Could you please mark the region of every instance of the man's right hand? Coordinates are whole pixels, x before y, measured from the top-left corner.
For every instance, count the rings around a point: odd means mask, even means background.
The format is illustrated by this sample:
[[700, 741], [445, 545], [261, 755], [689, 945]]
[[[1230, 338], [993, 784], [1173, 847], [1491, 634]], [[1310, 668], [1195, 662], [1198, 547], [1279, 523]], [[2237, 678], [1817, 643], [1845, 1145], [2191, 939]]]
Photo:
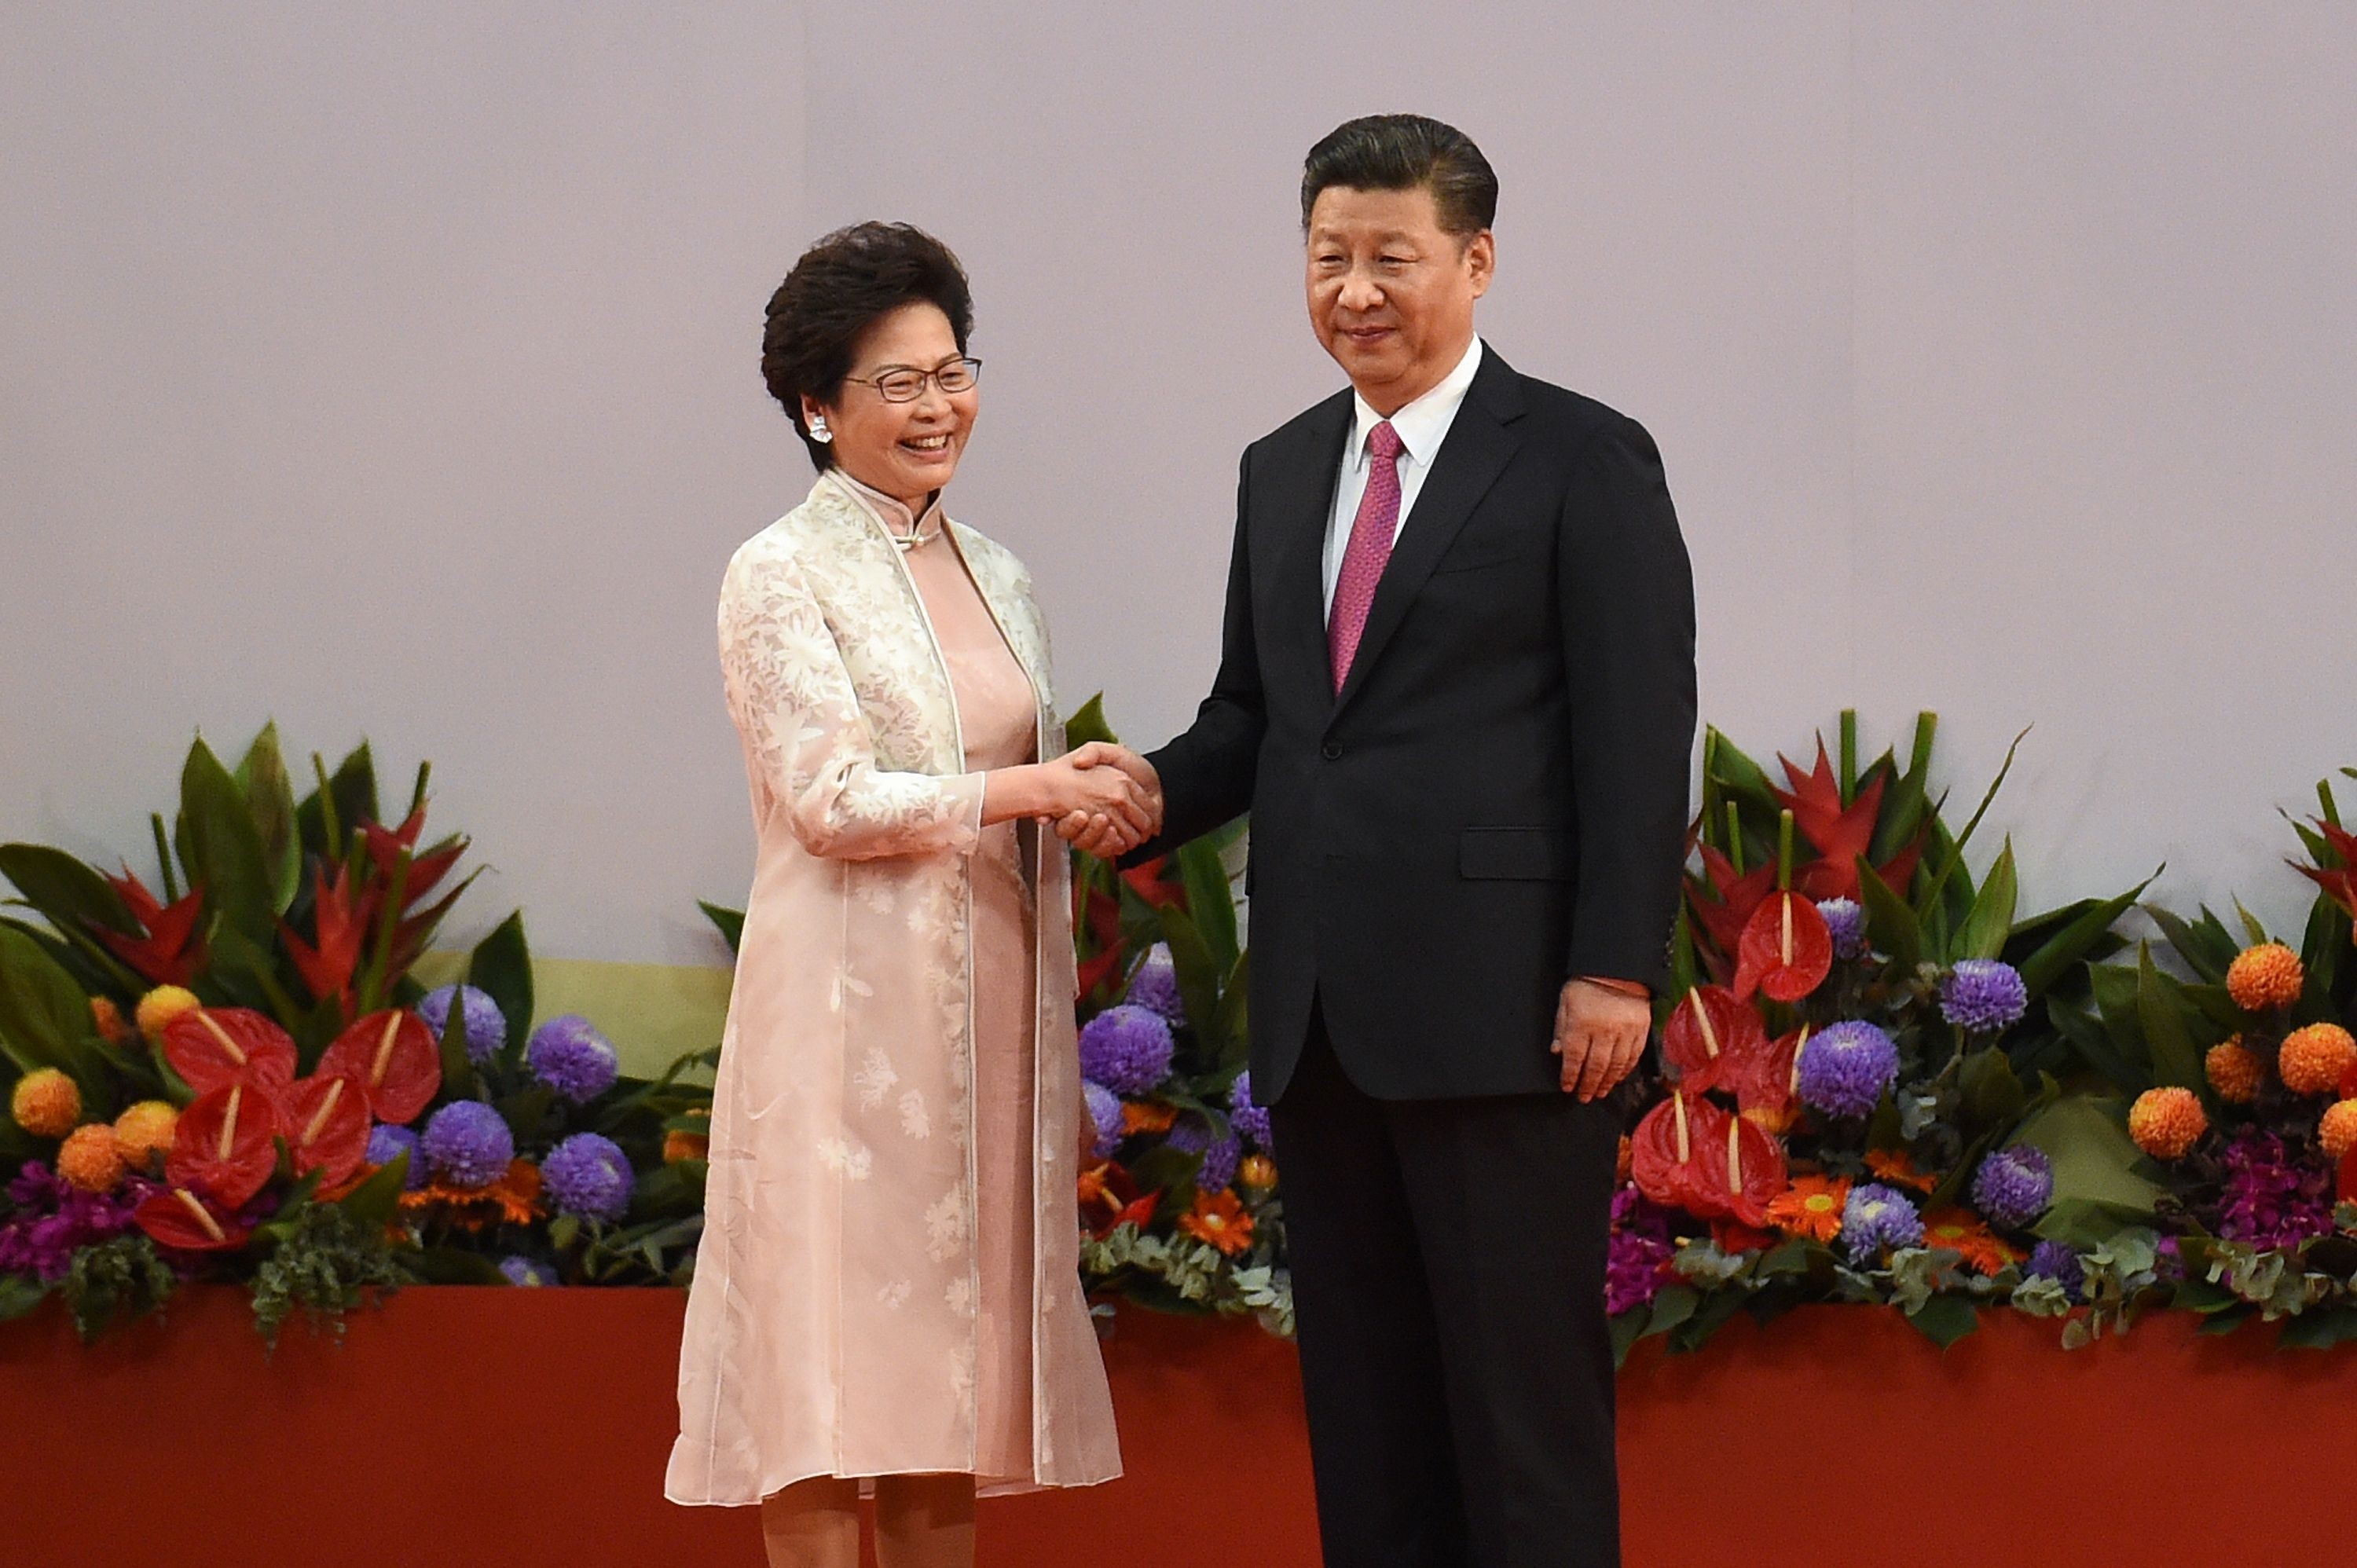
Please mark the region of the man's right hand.
[[[1164, 802], [1158, 774], [1150, 763], [1128, 747], [1108, 742], [1092, 742], [1074, 750], [1062, 759], [1077, 768], [1116, 768], [1125, 774], [1145, 798], [1152, 823], [1145, 836], [1150, 838], [1162, 832]], [[1135, 847], [1138, 840], [1125, 831], [1124, 823], [1102, 814], [1073, 811], [1056, 821], [1058, 835], [1080, 849], [1101, 858], [1113, 859]]]

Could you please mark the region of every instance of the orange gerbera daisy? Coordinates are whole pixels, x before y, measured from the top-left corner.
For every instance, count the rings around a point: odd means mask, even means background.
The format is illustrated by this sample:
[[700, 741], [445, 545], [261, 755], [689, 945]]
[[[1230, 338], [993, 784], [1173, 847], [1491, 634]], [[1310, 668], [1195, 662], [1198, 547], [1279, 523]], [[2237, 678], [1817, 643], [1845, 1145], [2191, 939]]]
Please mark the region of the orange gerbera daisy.
[[2025, 1254], [1996, 1235], [1978, 1217], [1961, 1208], [1943, 1208], [1925, 1215], [1923, 1246], [1957, 1251], [1969, 1267], [1986, 1276], [1993, 1276], [2009, 1263], [2020, 1261]]
[[1881, 1179], [1927, 1193], [1937, 1187], [1939, 1177], [1918, 1169], [1908, 1152], [1900, 1151], [1870, 1150], [1865, 1156], [1868, 1170]]
[[401, 1196], [399, 1205], [405, 1210], [435, 1209], [462, 1230], [478, 1230], [498, 1220], [523, 1226], [541, 1216], [541, 1170], [529, 1160], [519, 1157], [512, 1159], [506, 1175], [491, 1186], [481, 1188], [457, 1187], [437, 1181]]
[[1255, 1225], [1232, 1189], [1223, 1188], [1213, 1196], [1198, 1191], [1191, 1212], [1178, 1220], [1179, 1230], [1211, 1245], [1223, 1254], [1232, 1256], [1250, 1247]]
[[1840, 1231], [1850, 1185], [1847, 1178], [1805, 1176], [1795, 1178], [1786, 1191], [1770, 1201], [1765, 1215], [1771, 1224], [1786, 1233], [1827, 1242], [1833, 1240]]
[[1177, 1112], [1174, 1107], [1157, 1104], [1152, 1105], [1132, 1101], [1123, 1106], [1123, 1122], [1125, 1135], [1144, 1133], [1160, 1133], [1169, 1131], [1175, 1123]]

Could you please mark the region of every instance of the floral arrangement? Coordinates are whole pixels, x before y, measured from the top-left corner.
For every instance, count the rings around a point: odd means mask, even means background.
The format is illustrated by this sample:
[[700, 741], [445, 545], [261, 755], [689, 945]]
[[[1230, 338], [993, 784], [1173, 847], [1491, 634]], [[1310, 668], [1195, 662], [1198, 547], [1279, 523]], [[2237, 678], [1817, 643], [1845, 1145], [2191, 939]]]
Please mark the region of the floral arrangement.
[[677, 1081], [692, 1057], [654, 1082], [622, 1078], [613, 1046], [578, 1016], [533, 1022], [530, 962], [520, 916], [511, 916], [472, 950], [463, 982], [424, 992], [410, 972], [472, 876], [449, 881], [468, 844], [456, 834], [421, 848], [429, 771], [422, 766], [400, 824], [381, 820], [373, 760], [364, 744], [330, 773], [314, 755], [315, 789], [296, 800], [274, 728], [265, 727], [232, 771], [199, 739], [188, 752], [174, 827], [153, 818], [160, 897], [128, 866], [113, 876], [46, 845], [0, 845], [0, 869], [39, 920], [0, 921], [0, 1158], [14, 1174], [0, 1207], [0, 1316], [17, 1316], [59, 1293], [87, 1337], [121, 1316], [159, 1307], [182, 1281], [211, 1277], [247, 1284], [266, 1338], [300, 1305], [321, 1322], [409, 1281], [635, 1283], [682, 1278], [701, 1224], [702, 1133], [709, 1093]]
[[2320, 815], [2293, 824], [2305, 854], [2287, 864], [2318, 888], [2298, 946], [2271, 938], [2260, 921], [2237, 906], [2239, 935], [2205, 906], [2190, 920], [2157, 906], [2147, 911], [2165, 940], [2161, 962], [2146, 943], [2134, 964], [2098, 965], [2087, 1004], [2061, 1019], [2081, 1058], [2126, 1101], [2123, 1122], [2145, 1201], [2122, 1219], [2160, 1231], [2182, 1261], [2183, 1279], [2158, 1281], [2136, 1305], [2176, 1305], [2204, 1314], [2206, 1329], [2223, 1333], [2255, 1318], [2282, 1324], [2282, 1343], [2319, 1348], [2357, 1337], [2357, 954], [2352, 954], [2352, 915], [2357, 915], [2357, 837], [2343, 827], [2329, 780], [2317, 786]]
[[2061, 1166], [2078, 1105], [2049, 1067], [2062, 1047], [2047, 1013], [2083, 993], [2087, 961], [2118, 950], [2112, 927], [2143, 888], [2021, 918], [2010, 843], [1975, 880], [1964, 853], [2006, 775], [2002, 769], [1968, 822], [1952, 833], [1928, 785], [1936, 717], [1921, 714], [1906, 768], [1889, 751], [1860, 768], [1854, 714], [1842, 714], [1838, 766], [1820, 741], [1809, 769], [1782, 758], [1781, 785], [1715, 729], [1706, 734], [1703, 794], [1663, 1016], [1660, 1076], [1631, 1091], [1646, 1108], [1628, 1140], [1609, 1254], [1608, 1299], [1618, 1352], [1655, 1335], [1678, 1350], [1695, 1348], [1739, 1310], [1764, 1320], [1803, 1302], [1886, 1303], [1942, 1345], [1970, 1332], [1984, 1304], [2057, 1316], [2129, 1289], [2159, 1261], [2125, 1238], [2083, 1235], [2083, 1203]]

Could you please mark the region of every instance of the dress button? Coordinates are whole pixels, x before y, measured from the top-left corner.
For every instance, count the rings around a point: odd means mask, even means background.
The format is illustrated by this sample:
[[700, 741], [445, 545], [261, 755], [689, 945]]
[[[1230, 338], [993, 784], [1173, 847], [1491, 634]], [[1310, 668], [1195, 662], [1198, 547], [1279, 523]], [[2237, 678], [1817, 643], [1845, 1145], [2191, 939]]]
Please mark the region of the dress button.
[[1328, 760], [1339, 760], [1343, 755], [1343, 748], [1340, 744], [1329, 741], [1321, 746], [1321, 756]]

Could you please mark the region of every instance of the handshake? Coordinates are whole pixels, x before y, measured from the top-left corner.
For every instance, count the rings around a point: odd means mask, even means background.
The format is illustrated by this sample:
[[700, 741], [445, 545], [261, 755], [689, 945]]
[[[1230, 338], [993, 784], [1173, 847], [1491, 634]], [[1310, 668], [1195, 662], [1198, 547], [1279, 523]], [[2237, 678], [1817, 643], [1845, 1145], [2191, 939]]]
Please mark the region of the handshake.
[[1151, 764], [1125, 746], [1092, 741], [1033, 769], [1036, 796], [1023, 812], [1051, 828], [1068, 843], [1099, 858], [1113, 859], [1161, 832], [1164, 804], [1159, 778]]

